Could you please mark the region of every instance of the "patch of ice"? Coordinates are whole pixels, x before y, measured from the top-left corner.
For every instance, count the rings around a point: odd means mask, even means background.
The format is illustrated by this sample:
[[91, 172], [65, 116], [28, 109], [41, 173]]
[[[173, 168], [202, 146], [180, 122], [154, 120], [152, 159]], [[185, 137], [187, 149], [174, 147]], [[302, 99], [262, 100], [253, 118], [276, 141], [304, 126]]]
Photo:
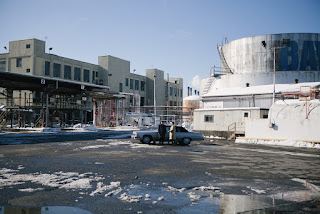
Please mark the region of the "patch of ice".
[[86, 178], [85, 179], [81, 179], [73, 181], [69, 183], [63, 185], [58, 188], [73, 189], [88, 189], [92, 187], [90, 184], [90, 179]]
[[165, 200], [164, 196], [160, 196], [160, 198], [159, 196], [157, 200], [160, 201], [164, 201]]
[[105, 193], [105, 197], [109, 197], [113, 195], [117, 195], [123, 190], [120, 186], [118, 189], [112, 191], [107, 193], [106, 195]]
[[209, 136], [205, 136], [205, 138], [212, 139], [225, 139], [227, 138], [216, 136], [211, 135]]
[[52, 174], [43, 174], [38, 172], [31, 174], [18, 174], [17, 171], [19, 170], [13, 170], [4, 168], [0, 170], [0, 187], [17, 185], [27, 183], [25, 182], [30, 182], [38, 184], [45, 186], [61, 188], [70, 189], [84, 189], [91, 188], [90, 182], [102, 180], [103, 178], [98, 175], [87, 178], [87, 174], [80, 174], [76, 172], [56, 172]]
[[193, 192], [189, 192], [188, 195], [190, 201], [195, 201], [200, 199], [202, 197], [199, 195], [197, 195]]
[[167, 187], [168, 191], [173, 191], [182, 193], [182, 192], [186, 190], [186, 188], [182, 188], [180, 189], [170, 186]]
[[[110, 145], [93, 145], [95, 146], [90, 146], [80, 147], [79, 149], [83, 150], [90, 149], [96, 149], [101, 148], [110, 147]], [[77, 150], [76, 148], [75, 150]]]
[[162, 148], [162, 146], [158, 146], [145, 144], [132, 144], [129, 146], [133, 149], [147, 148], [150, 149], [157, 149]]
[[133, 203], [137, 203], [141, 201], [140, 200], [144, 197], [141, 195], [136, 196], [134, 195], [128, 195], [127, 193], [123, 193], [119, 198], [121, 200], [125, 202]]
[[26, 168], [22, 166], [24, 165], [19, 165], [17, 169], [20, 170]]
[[220, 190], [220, 188], [211, 186], [206, 187], [204, 186], [199, 186], [201, 187], [197, 187], [193, 188], [193, 190], [204, 191], [213, 191]]
[[18, 189], [18, 191], [23, 192], [30, 192], [41, 191], [45, 189], [43, 188], [34, 188], [36, 189], [31, 188], [27, 188], [25, 189]]
[[261, 190], [256, 188], [250, 187], [252, 186], [248, 186], [246, 187], [252, 191], [256, 192], [258, 194], [265, 194], [266, 192], [266, 190]]
[[120, 186], [120, 182], [118, 181], [116, 182], [110, 182], [110, 185], [106, 185], [101, 182], [99, 182], [98, 181], [96, 190], [91, 193], [90, 196], [93, 196], [97, 194], [100, 194], [106, 191], [107, 190], [113, 189], [118, 187]]
[[133, 144], [131, 142], [127, 141], [117, 141], [115, 142], [110, 142], [109, 145], [115, 146], [124, 145], [128, 145]]
[[95, 162], [96, 165], [103, 165], [104, 163], [99, 162]]

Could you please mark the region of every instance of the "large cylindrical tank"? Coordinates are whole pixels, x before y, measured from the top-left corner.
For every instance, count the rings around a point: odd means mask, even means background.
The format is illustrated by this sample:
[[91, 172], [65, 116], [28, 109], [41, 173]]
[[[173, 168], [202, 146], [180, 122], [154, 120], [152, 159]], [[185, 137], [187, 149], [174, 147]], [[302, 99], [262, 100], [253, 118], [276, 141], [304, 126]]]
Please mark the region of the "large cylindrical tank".
[[285, 33], [283, 34], [273, 34], [250, 37], [240, 39], [229, 42], [220, 47], [220, 51], [221, 63], [223, 67], [230, 67], [224, 70], [231, 70], [228, 75], [223, 75], [216, 85], [218, 88], [231, 87], [244, 87], [248, 82], [251, 86], [256, 85], [273, 84], [274, 54], [273, 48], [276, 48], [275, 57], [276, 84], [293, 83], [296, 79], [300, 82], [313, 82], [320, 81], [320, 34], [316, 33]]

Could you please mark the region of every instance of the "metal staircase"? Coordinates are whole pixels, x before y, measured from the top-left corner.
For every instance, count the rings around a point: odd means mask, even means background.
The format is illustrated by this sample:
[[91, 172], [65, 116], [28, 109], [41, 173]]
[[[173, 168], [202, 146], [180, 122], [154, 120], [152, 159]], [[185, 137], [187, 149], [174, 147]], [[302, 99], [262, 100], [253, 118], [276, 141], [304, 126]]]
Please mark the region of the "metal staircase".
[[224, 55], [223, 51], [222, 46], [217, 45], [217, 47], [221, 61], [221, 66], [223, 70], [227, 70], [226, 71], [231, 73], [232, 74], [234, 73], [230, 67], [229, 66], [224, 56]]
[[4, 128], [6, 123], [6, 121], [7, 111], [3, 111], [0, 115], [0, 128]]
[[213, 77], [209, 77], [211, 78], [207, 78], [203, 89], [202, 92], [202, 94], [207, 94], [210, 90], [216, 79]]

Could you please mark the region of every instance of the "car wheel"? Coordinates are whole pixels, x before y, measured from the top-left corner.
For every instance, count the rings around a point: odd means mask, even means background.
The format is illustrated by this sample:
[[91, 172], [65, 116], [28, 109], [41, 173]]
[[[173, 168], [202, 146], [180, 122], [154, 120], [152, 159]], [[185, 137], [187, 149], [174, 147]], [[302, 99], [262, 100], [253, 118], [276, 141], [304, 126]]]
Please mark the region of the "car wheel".
[[146, 144], [149, 144], [151, 141], [151, 137], [149, 136], [143, 136], [142, 142]]
[[184, 138], [183, 137], [182, 142], [184, 145], [189, 145], [191, 143], [191, 139], [189, 138]]

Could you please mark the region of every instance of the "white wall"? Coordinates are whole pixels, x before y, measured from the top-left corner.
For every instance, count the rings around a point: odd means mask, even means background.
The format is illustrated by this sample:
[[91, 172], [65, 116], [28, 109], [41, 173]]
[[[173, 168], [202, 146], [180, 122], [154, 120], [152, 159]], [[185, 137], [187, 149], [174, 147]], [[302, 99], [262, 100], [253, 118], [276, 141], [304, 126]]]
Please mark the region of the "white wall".
[[[253, 118], [260, 118], [261, 116], [261, 111], [268, 111], [266, 110], [262, 110], [259, 108], [246, 108], [234, 109], [230, 109], [224, 108], [226, 109], [199, 109], [194, 111], [194, 130], [205, 131], [228, 131], [228, 126], [232, 125], [231, 124], [236, 122], [239, 131], [244, 131], [245, 124], [248, 119]], [[214, 121], [212, 122], [206, 122], [204, 121], [205, 115], [213, 115], [214, 117]], [[248, 112], [248, 117], [244, 117], [244, 112]]]
[[[314, 100], [307, 102], [308, 110], [308, 119], [306, 119], [306, 101], [287, 102], [289, 101], [278, 101], [271, 107], [268, 120], [262, 120], [252, 119], [247, 121], [245, 125], [245, 134], [246, 138], [262, 139], [275, 140], [285, 140], [308, 141], [320, 141], [320, 104], [319, 100]], [[275, 125], [271, 128], [269, 128], [270, 121]]]

